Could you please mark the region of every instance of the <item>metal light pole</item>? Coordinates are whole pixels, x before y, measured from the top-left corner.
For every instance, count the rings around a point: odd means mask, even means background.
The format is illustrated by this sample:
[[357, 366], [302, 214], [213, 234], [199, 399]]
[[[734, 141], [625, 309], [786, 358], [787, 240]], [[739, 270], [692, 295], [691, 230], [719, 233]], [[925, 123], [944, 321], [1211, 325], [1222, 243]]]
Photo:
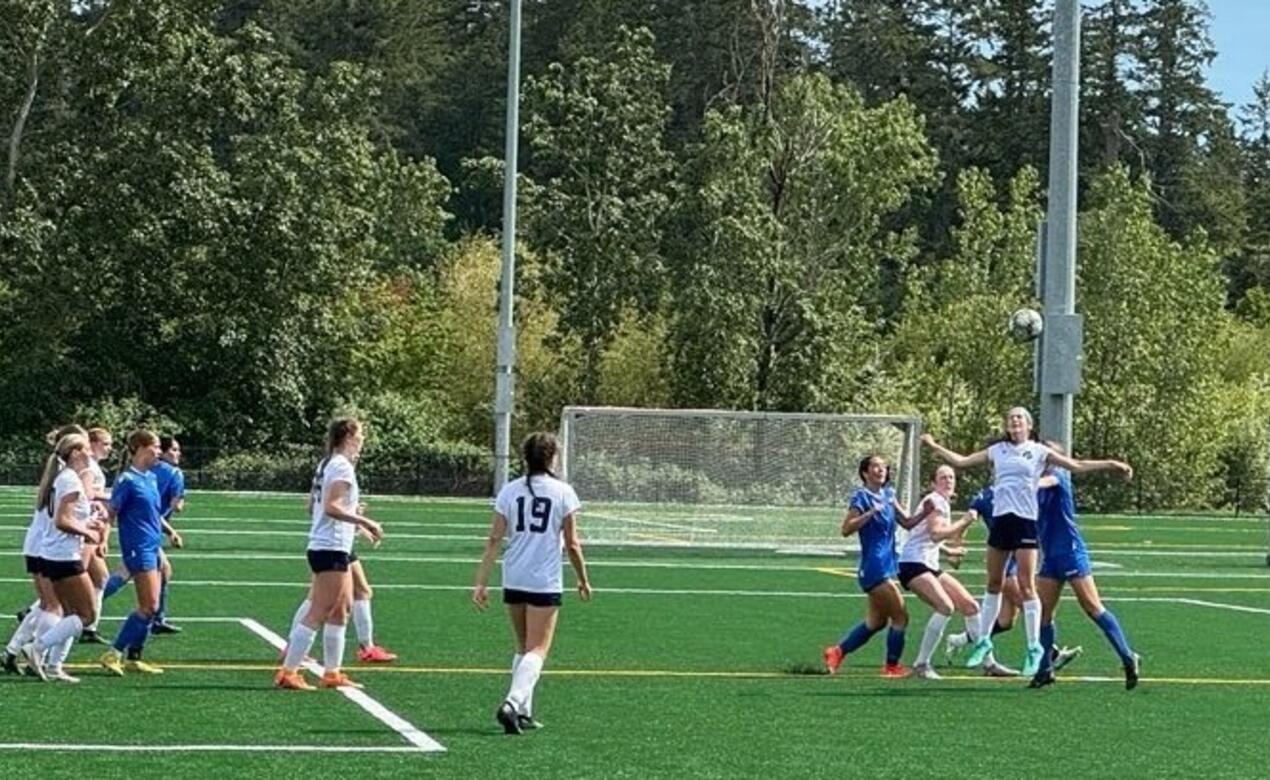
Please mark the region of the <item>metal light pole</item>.
[[1037, 390], [1040, 396], [1040, 434], [1045, 438], [1059, 441], [1071, 452], [1073, 396], [1080, 391], [1083, 335], [1082, 317], [1075, 313], [1075, 295], [1077, 228], [1077, 190], [1080, 66], [1080, 5], [1078, 0], [1057, 0], [1054, 24], [1054, 50], [1047, 223], [1043, 235], [1044, 246], [1039, 283], [1045, 324], [1038, 353]]
[[514, 298], [519, 115], [521, 0], [511, 0], [506, 118], [504, 195], [502, 237], [502, 255], [497, 342], [497, 360], [494, 411], [495, 420], [494, 487], [496, 494], [505, 484], [508, 478], [512, 415], [514, 404], [515, 328], [513, 316]]

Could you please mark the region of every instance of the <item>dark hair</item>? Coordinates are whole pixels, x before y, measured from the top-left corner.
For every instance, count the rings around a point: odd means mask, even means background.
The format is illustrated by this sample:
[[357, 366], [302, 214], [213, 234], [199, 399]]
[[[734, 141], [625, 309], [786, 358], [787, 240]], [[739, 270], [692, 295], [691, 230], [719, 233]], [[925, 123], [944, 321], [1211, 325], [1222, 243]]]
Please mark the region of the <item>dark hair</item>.
[[328, 427], [325, 444], [326, 453], [328, 457], [349, 438], [361, 430], [361, 424], [357, 419], [350, 417], [339, 417], [332, 420]]
[[177, 441], [173, 435], [162, 435], [159, 439], [160, 448], [162, 452], [169, 452]]
[[45, 440], [49, 447], [55, 447], [62, 438], [69, 435], [75, 434], [87, 436], [88, 432], [80, 425], [72, 423], [60, 426], [52, 430], [45, 435]]
[[[867, 481], [866, 475], [873, 460], [876, 459], [885, 463], [885, 458], [875, 453], [866, 456], [859, 461], [858, 468], [858, 476], [862, 482]], [[884, 480], [884, 485], [890, 481], [890, 468], [888, 465], [886, 476]]]
[[532, 477], [543, 474], [553, 477], [557, 476], [551, 469], [551, 465], [559, 450], [558, 438], [550, 432], [535, 432], [526, 437], [522, 444], [522, 454], [525, 470], [525, 478], [526, 486], [532, 496], [536, 498], [532, 488]]

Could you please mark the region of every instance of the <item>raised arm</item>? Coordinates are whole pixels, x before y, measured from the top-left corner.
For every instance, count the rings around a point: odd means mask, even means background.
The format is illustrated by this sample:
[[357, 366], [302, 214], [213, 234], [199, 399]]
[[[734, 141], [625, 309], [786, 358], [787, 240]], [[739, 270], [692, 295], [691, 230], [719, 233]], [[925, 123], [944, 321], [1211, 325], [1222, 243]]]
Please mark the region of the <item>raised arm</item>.
[[932, 520], [930, 531], [931, 539], [937, 542], [960, 537], [978, 518], [978, 511], [970, 509], [957, 521], [952, 523], [944, 522], [942, 515], [937, 515], [935, 520]]
[[866, 511], [862, 512], [856, 507], [849, 508], [842, 522], [841, 531], [842, 536], [848, 537], [855, 533], [864, 525], [871, 520], [880, 510], [879, 506], [875, 506]]
[[987, 449], [977, 451], [969, 455], [962, 455], [938, 444], [930, 434], [923, 434], [921, 439], [934, 453], [940, 459], [957, 469], [961, 470], [983, 465], [989, 462]]
[[1133, 469], [1129, 464], [1115, 460], [1086, 460], [1074, 459], [1050, 449], [1047, 459], [1049, 463], [1065, 469], [1074, 474], [1089, 473], [1099, 471], [1118, 471], [1128, 480], [1132, 479]]

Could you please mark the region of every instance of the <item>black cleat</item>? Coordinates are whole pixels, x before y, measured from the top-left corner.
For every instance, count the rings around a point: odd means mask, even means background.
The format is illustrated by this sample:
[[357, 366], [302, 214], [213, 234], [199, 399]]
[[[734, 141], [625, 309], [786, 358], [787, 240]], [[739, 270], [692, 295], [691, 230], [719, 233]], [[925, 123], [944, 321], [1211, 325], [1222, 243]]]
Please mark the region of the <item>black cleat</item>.
[[522, 732], [526, 731], [535, 730], [543, 728], [543, 724], [537, 721], [530, 716], [518, 714], [517, 719], [518, 724]]
[[181, 633], [182, 629], [167, 622], [154, 622], [151, 627], [151, 635], [157, 635], [166, 634], [173, 635]]
[[6, 650], [3, 655], [2, 667], [5, 673], [13, 675], [20, 675], [21, 671], [18, 666], [16, 656]]
[[521, 735], [523, 732], [519, 722], [519, 718], [512, 705], [508, 702], [504, 702], [498, 709], [495, 716], [497, 721], [503, 726], [506, 735]]
[[82, 644], [107, 644], [106, 639], [101, 636], [97, 630], [89, 629], [84, 629], [81, 634], [79, 641]]
[[1132, 690], [1138, 685], [1139, 679], [1141, 660], [1140, 656], [1134, 652], [1132, 663], [1124, 665], [1125, 681], [1125, 686], [1126, 690]]
[[1038, 672], [1030, 681], [1028, 687], [1030, 689], [1039, 689], [1052, 684], [1057, 681], [1052, 669], [1045, 669]]

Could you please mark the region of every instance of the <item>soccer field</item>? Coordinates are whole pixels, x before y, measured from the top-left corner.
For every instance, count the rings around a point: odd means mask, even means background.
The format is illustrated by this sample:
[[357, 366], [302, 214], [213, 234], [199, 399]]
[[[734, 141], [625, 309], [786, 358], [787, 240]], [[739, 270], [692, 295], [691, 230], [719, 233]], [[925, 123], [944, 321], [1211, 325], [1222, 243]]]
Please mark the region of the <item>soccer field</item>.
[[[187, 548], [175, 552], [170, 617], [185, 633], [151, 639], [146, 656], [168, 670], [160, 677], [108, 677], [94, 666], [100, 646], [77, 646], [71, 655], [79, 687], [2, 677], [6, 718], [0, 719], [0, 777], [191, 778], [338, 776], [373, 777], [757, 777], [1265, 777], [1270, 719], [1270, 571], [1265, 566], [1266, 520], [1257, 517], [1107, 516], [1083, 519], [1101, 590], [1144, 659], [1139, 690], [1124, 692], [1119, 663], [1095, 626], [1068, 600], [1059, 615], [1059, 642], [1086, 650], [1051, 688], [1031, 692], [1022, 681], [985, 679], [960, 668], [942, 668], [943, 682], [879, 679], [884, 643], [879, 635], [834, 677], [817, 673], [821, 650], [863, 615], [852, 555], [779, 555], [771, 552], [592, 546], [587, 551], [597, 595], [589, 605], [568, 594], [557, 639], [535, 698], [535, 714], [547, 727], [520, 737], [505, 737], [492, 715], [507, 689], [512, 635], [500, 607], [478, 614], [469, 603], [470, 584], [488, 522], [488, 501], [370, 498], [371, 515], [384, 523], [388, 538], [380, 548], [358, 547], [374, 586], [376, 640], [402, 656], [394, 666], [347, 666], [366, 696], [273, 690], [276, 648], [307, 585], [303, 497], [194, 493], [179, 523]], [[18, 552], [30, 511], [30, 488], [0, 490], [0, 528], [8, 554], [0, 582], [0, 607], [10, 614], [32, 599]], [[910, 596], [911, 621], [904, 661], [911, 664], [929, 610]], [[135, 600], [130, 587], [106, 603], [104, 633], [112, 633]], [[997, 638], [1000, 660], [1017, 666], [1023, 656], [1022, 626]], [[983, 590], [982, 555], [971, 555], [959, 573], [974, 592]]]

